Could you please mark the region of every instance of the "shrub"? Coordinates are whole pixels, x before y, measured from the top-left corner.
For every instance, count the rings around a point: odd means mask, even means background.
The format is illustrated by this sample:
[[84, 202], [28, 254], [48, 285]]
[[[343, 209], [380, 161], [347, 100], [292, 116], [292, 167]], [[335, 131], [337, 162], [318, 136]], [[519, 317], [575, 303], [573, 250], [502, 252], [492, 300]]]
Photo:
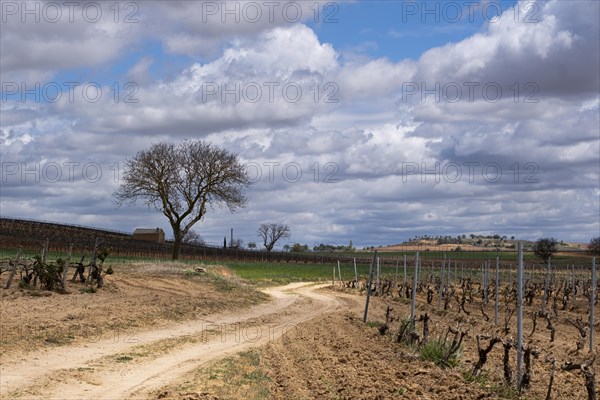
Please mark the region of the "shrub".
[[533, 247], [533, 253], [540, 258], [546, 263], [550, 257], [557, 251], [557, 245], [558, 243], [556, 239], [552, 238], [542, 238], [538, 239]]
[[450, 345], [440, 339], [435, 339], [425, 343], [420, 350], [420, 355], [423, 360], [431, 361], [443, 368], [451, 368], [457, 366], [462, 352], [462, 348], [459, 348], [456, 352], [451, 352]]
[[593, 255], [595, 255], [600, 256], [600, 236], [599, 236], [591, 239], [589, 245], [589, 252]]

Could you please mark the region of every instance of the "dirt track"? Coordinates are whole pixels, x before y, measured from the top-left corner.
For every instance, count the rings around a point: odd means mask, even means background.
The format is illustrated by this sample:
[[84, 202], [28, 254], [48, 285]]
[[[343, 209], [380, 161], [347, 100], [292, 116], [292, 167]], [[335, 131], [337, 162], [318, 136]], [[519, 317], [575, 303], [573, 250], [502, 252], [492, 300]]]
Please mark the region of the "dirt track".
[[209, 361], [253, 347], [262, 345], [279, 337], [292, 326], [341, 307], [341, 302], [334, 296], [315, 292], [321, 286], [297, 284], [264, 290], [274, 298], [268, 303], [256, 306], [239, 313], [222, 314], [164, 329], [145, 331], [123, 340], [108, 339], [93, 343], [53, 349], [35, 357], [2, 363], [0, 374], [0, 390], [10, 398], [83, 399], [146, 398], [150, 392], [160, 388], [181, 375]]

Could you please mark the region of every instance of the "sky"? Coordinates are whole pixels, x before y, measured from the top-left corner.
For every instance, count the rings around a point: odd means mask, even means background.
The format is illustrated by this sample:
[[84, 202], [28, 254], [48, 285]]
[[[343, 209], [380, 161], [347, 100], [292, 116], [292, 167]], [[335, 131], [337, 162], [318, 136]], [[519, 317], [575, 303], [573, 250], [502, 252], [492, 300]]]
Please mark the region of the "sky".
[[234, 213], [216, 206], [194, 228], [207, 242], [219, 244], [233, 227], [235, 238], [258, 243], [256, 230], [262, 222], [289, 224], [292, 236], [280, 243], [325, 244], [365, 246], [395, 244], [419, 235], [497, 234], [532, 240], [549, 235], [565, 241], [587, 242], [600, 233], [600, 2], [596, 1], [247, 1], [26, 2], [1, 0], [0, 5], [0, 154], [1, 158], [0, 215], [83, 225], [129, 232], [137, 228], [161, 227], [170, 235], [170, 227], [162, 214], [143, 205], [117, 207], [113, 194], [121, 181], [125, 161], [156, 142], [201, 138], [238, 155], [247, 166], [253, 184], [247, 191], [248, 205]]

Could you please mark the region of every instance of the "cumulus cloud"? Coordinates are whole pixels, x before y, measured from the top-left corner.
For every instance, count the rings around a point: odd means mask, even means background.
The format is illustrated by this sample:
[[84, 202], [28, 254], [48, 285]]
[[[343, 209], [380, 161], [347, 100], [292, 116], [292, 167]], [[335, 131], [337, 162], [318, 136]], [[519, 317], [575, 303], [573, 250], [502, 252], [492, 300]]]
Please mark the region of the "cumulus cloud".
[[[496, 82], [507, 88], [515, 82], [534, 82], [539, 88], [541, 96], [551, 96], [578, 93], [598, 93], [600, 81], [595, 67], [598, 63], [598, 52], [600, 29], [596, 21], [588, 15], [598, 15], [600, 5], [596, 2], [579, 2], [574, 6], [579, 12], [567, 11], [568, 6], [562, 1], [535, 2], [536, 10], [535, 19], [522, 12], [519, 18], [514, 18], [514, 8], [506, 11], [500, 18], [487, 24], [483, 31], [457, 43], [452, 43], [425, 52], [419, 60], [418, 74], [417, 78], [429, 82], [477, 82], [482, 84]], [[524, 8], [523, 1], [513, 7]]]
[[109, 3], [94, 2], [90, 3], [65, 3], [41, 1], [29, 2], [2, 2], [2, 23], [0, 29], [3, 56], [0, 61], [3, 82], [11, 81], [20, 82], [44, 82], [50, 79], [60, 70], [102, 65], [123, 55], [127, 48], [140, 39], [139, 23], [125, 23], [120, 17], [116, 17]]
[[223, 44], [237, 38], [248, 38], [278, 27], [289, 27], [309, 21], [320, 23], [327, 17], [323, 15], [323, 7], [331, 7], [331, 3], [326, 1], [304, 2], [293, 1], [261, 2], [226, 0], [228, 1], [204, 1], [200, 5], [187, 1], [153, 2], [149, 5], [143, 5], [157, 33], [156, 37], [164, 42], [166, 50], [173, 53], [189, 55], [195, 57], [209, 58], [218, 57]]

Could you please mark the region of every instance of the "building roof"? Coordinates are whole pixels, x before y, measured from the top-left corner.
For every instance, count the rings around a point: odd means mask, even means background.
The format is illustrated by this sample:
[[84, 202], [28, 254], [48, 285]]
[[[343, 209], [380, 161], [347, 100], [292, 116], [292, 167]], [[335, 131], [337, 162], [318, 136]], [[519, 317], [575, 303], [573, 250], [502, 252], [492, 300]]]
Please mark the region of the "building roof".
[[133, 234], [151, 234], [159, 232], [163, 232], [164, 233], [160, 228], [153, 229], [137, 228], [134, 232]]

